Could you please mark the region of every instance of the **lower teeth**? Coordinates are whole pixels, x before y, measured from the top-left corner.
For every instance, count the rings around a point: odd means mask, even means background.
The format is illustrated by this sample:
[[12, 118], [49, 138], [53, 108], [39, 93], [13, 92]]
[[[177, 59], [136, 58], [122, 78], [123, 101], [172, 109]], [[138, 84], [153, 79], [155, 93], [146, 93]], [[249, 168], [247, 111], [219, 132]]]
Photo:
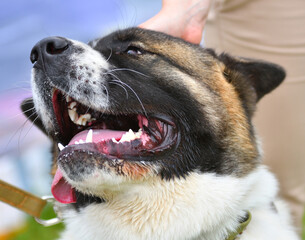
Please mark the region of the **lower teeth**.
[[[142, 133], [142, 129], [139, 129], [137, 133], [133, 132], [131, 129], [123, 135], [122, 136], [120, 140], [118, 141], [114, 138], [110, 139], [113, 140], [111, 141], [117, 144], [126, 142], [130, 142], [136, 139], [140, 139], [143, 132]], [[79, 141], [75, 141], [74, 144], [75, 145], [79, 144], [92, 143], [93, 141], [93, 131], [91, 128], [88, 132], [85, 140], [81, 139]], [[58, 143], [58, 147], [61, 152], [66, 146], [64, 146], [60, 143]]]

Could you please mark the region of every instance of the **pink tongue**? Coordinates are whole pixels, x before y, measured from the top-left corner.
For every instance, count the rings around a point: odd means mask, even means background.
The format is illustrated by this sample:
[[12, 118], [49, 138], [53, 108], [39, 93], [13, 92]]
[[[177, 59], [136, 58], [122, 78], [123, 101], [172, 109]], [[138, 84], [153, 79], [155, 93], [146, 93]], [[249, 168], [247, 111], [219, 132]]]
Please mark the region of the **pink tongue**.
[[[109, 140], [113, 138], [117, 140], [120, 140], [122, 136], [127, 132], [123, 131], [105, 130], [99, 129], [93, 129], [93, 131], [92, 142], [96, 143], [100, 142], [104, 140]], [[76, 140], [78, 142], [81, 140], [86, 141], [87, 133], [88, 135], [89, 130], [85, 130], [75, 135], [71, 140], [68, 145], [71, 145], [75, 144]]]
[[56, 172], [52, 183], [51, 190], [51, 191], [53, 195], [56, 200], [62, 203], [68, 204], [69, 203], [75, 203], [76, 201], [75, 191], [72, 189], [71, 185], [67, 183], [65, 179], [63, 178], [62, 173], [59, 168], [58, 168]]
[[[68, 204], [69, 203], [75, 203], [76, 201], [75, 191], [73, 190], [71, 185], [63, 178], [62, 172], [58, 168], [56, 172], [52, 183], [51, 190], [51, 191], [53, 195], [56, 200], [62, 203]], [[94, 129], [93, 132], [92, 142], [96, 143], [100, 142], [104, 140], [108, 140], [114, 138], [117, 140], [120, 140], [123, 134], [127, 132], [123, 131], [120, 131], [104, 130]], [[79, 133], [75, 136], [72, 139], [68, 145], [73, 145], [77, 141], [78, 143], [81, 139], [85, 142], [88, 132], [88, 129]]]

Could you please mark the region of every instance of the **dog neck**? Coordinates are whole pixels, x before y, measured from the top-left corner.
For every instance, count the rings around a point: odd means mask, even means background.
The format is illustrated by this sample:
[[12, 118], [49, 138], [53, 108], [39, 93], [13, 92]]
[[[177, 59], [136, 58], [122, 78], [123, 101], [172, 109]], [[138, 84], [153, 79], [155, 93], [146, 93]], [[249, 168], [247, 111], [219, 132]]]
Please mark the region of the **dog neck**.
[[152, 179], [142, 183], [130, 186], [114, 194], [104, 203], [90, 205], [80, 210], [82, 217], [78, 217], [76, 212], [68, 211], [65, 215], [67, 226], [67, 234], [75, 234], [74, 231], [83, 229], [86, 233], [91, 232], [95, 234], [90, 237], [86, 236], [87, 239], [99, 239], [95, 236], [109, 236], [104, 239], [142, 239], [194, 239], [198, 238], [207, 240], [218, 239], [225, 239], [238, 229], [241, 220], [248, 213], [244, 211], [259, 205], [268, 204], [276, 192], [269, 192], [269, 185], [274, 185], [275, 181], [272, 175], [264, 169], [261, 168], [243, 178], [228, 176], [219, 176], [209, 173], [193, 173], [184, 178], [169, 180], [171, 181]]

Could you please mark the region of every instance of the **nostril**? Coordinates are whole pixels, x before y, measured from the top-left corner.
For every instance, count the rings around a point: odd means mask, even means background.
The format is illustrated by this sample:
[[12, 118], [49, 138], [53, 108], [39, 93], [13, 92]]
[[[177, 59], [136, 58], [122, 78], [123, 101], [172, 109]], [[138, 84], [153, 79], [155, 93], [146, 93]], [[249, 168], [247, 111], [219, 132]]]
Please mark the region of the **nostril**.
[[32, 63], [33, 64], [38, 61], [38, 56], [39, 58], [38, 52], [35, 48], [31, 51], [30, 58], [30, 59]]
[[49, 54], [53, 55], [60, 54], [66, 50], [67, 50], [69, 46], [67, 42], [61, 39], [55, 39], [55, 40], [48, 42], [46, 46], [46, 52]]
[[52, 61], [56, 55], [64, 54], [67, 49], [69, 48], [70, 44], [70, 43], [67, 39], [60, 37], [49, 37], [44, 39], [43, 39], [36, 44], [33, 48], [30, 55], [30, 59], [33, 64], [36, 63], [43, 63], [44, 60], [47, 60]]

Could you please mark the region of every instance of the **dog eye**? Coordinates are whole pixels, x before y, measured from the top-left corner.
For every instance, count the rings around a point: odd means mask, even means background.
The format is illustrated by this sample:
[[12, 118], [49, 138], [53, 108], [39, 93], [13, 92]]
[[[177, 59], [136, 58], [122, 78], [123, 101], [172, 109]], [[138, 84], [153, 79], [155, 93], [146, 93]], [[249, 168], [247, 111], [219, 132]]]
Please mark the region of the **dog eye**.
[[142, 55], [144, 51], [141, 49], [137, 47], [133, 46], [129, 46], [125, 51], [125, 53], [128, 53], [126, 54], [136, 56], [138, 55]]

